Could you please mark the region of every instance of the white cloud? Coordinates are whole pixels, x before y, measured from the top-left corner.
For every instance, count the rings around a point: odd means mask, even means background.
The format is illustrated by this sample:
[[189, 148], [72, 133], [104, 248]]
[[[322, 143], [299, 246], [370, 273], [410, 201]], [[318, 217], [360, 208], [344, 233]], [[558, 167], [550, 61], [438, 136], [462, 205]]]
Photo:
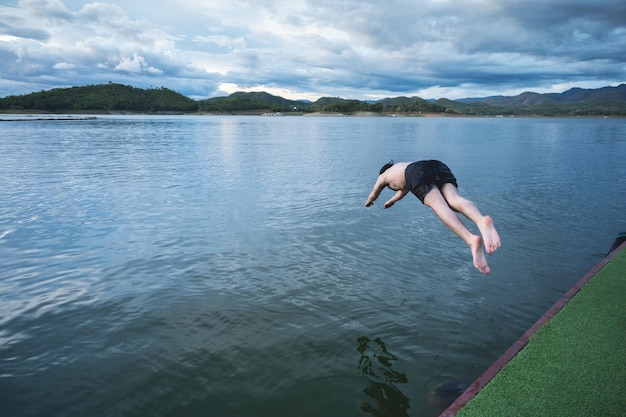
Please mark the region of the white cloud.
[[68, 70], [76, 68], [77, 67], [73, 64], [67, 63], [58, 63], [54, 65], [53, 68], [59, 70]]
[[135, 53], [131, 58], [123, 57], [118, 65], [114, 69], [118, 71], [124, 71], [134, 73], [147, 72], [151, 74], [163, 74], [163, 71], [148, 65], [145, 58]]
[[210, 35], [208, 36], [196, 36], [193, 38], [195, 42], [200, 43], [208, 44], [212, 44], [216, 45], [221, 48], [236, 49], [244, 49], [247, 45], [245, 40], [243, 37], [233, 38], [227, 36], [219, 35]]

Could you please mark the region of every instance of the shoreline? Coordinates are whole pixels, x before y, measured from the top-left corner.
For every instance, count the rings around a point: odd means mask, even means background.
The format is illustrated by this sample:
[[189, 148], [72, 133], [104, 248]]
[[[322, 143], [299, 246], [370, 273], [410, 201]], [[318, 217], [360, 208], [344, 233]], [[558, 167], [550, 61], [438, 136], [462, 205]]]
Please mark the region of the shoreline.
[[300, 112], [269, 112], [261, 110], [223, 113], [219, 112], [143, 112], [121, 111], [72, 111], [56, 113], [42, 110], [32, 110], [34, 111], [0, 112], [0, 121], [45, 121], [56, 120], [60, 121], [77, 120], [90, 120], [97, 119], [97, 116], [131, 116], [135, 115], [150, 116], [256, 116], [289, 117], [366, 117], [413, 118], [419, 117], [432, 118], [501, 118], [505, 119], [520, 118], [541, 118], [602, 119], [624, 119], [626, 116], [616, 115], [557, 115], [553, 116], [535, 115], [479, 115], [448, 113], [395, 113], [359, 112], [351, 113], [329, 112], [312, 112], [308, 113]]
[[50, 115], [47, 118], [45, 115], [25, 114], [24, 115], [18, 114], [13, 115], [14, 116], [20, 116], [22, 117], [5, 118], [0, 115], [0, 122], [18, 122], [41, 121], [73, 121], [90, 120], [94, 120], [98, 118], [95, 116], [87, 116], [65, 115], [66, 116], [58, 115]]

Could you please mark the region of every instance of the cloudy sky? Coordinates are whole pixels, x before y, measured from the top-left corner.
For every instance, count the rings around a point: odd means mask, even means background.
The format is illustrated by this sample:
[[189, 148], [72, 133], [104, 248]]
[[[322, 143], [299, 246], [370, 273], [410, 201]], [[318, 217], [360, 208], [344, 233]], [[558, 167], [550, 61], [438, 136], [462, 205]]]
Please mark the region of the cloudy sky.
[[0, 97], [56, 88], [114, 82], [145, 88], [164, 86], [198, 100], [239, 91], [265, 91], [291, 99], [316, 99], [324, 95], [363, 100], [405, 95], [426, 98], [456, 98], [519, 94], [525, 91], [562, 92], [572, 87], [595, 88], [626, 83], [626, 1], [620, 0], [201, 0], [0, 0]]

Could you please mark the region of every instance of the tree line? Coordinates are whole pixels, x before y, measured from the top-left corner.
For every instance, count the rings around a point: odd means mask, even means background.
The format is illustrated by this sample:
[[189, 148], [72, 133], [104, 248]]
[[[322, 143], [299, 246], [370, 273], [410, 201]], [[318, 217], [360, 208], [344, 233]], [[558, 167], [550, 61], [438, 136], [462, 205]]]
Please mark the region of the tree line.
[[[603, 92], [607, 100], [600, 100], [596, 97], [586, 101], [554, 103], [539, 102], [529, 106], [521, 106], [515, 103], [521, 96], [508, 99], [511, 103], [507, 105], [482, 101], [468, 102], [440, 99], [434, 102], [424, 100], [418, 97], [399, 97], [370, 102], [332, 97], [322, 97], [314, 102], [290, 100], [263, 92], [238, 92], [225, 97], [218, 97], [197, 101], [164, 87], [144, 89], [110, 82], [106, 84], [54, 89], [17, 96], [8, 96], [0, 99], [0, 112], [13, 112], [38, 111], [55, 113], [76, 112], [97, 112], [190, 113], [231, 113], [269, 112], [296, 113], [327, 112], [349, 114], [363, 112], [408, 114], [427, 113], [440, 113], [484, 116], [488, 115], [553, 116], [626, 116], [626, 101], [616, 94], [626, 94], [626, 84], [609, 91], [613, 96], [607, 96], [607, 92], [601, 90], [589, 90]], [[560, 97], [568, 95], [564, 93]]]
[[61, 88], [18, 96], [10, 96], [0, 99], [0, 109], [17, 111], [26, 110], [36, 110], [56, 112], [85, 111], [127, 111], [150, 112], [170, 111], [191, 112], [197, 111], [199, 105], [193, 100], [166, 88], [142, 89], [118, 84], [110, 83], [101, 85], [93, 85], [81, 87]]
[[219, 97], [198, 101], [192, 99], [164, 87], [144, 89], [113, 83], [78, 87], [60, 88], [23, 95], [0, 98], [0, 111], [14, 111], [81, 112], [92, 112], [105, 111], [110, 112], [123, 111], [134, 112], [227, 113], [253, 111], [276, 112], [337, 112], [341, 113], [374, 112], [381, 113], [386, 111], [405, 112], [423, 111], [428, 112], [443, 112], [446, 108], [423, 101], [419, 103], [406, 103], [399, 105], [386, 105], [382, 102], [373, 103], [357, 100], [347, 100], [339, 98], [324, 97], [314, 102], [288, 100], [265, 93], [234, 93], [226, 97]]

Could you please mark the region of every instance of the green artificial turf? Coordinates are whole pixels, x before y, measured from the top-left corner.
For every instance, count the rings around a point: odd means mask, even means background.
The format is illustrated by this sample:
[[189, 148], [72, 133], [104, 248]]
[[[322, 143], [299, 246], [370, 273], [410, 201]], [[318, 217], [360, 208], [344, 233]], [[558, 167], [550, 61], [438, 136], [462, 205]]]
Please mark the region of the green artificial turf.
[[580, 289], [578, 293], [546, 324], [539, 328], [526, 345], [488, 384], [457, 413], [457, 417], [491, 416], [498, 417], [548, 416], [553, 417], [566, 416], [605, 417], [626, 416], [626, 250], [622, 250]]

